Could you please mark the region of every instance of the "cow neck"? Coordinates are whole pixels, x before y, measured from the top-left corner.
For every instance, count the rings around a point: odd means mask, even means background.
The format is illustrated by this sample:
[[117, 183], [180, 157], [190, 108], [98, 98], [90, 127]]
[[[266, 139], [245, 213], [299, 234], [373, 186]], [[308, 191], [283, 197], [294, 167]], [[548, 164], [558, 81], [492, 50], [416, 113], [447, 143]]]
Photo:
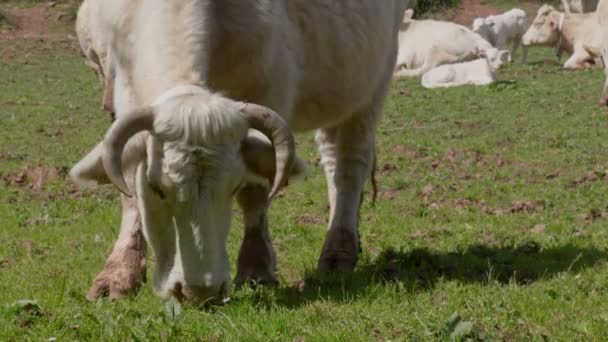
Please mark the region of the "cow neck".
[[210, 27], [212, 23], [210, 0], [149, 0], [141, 2], [138, 13], [133, 20], [133, 48], [126, 43], [121, 48], [127, 51], [130, 60], [138, 60], [129, 67], [135, 88], [140, 102], [145, 104], [152, 103], [161, 94], [177, 85], [184, 84], [206, 84], [206, 79], [209, 67], [209, 50], [208, 46]]

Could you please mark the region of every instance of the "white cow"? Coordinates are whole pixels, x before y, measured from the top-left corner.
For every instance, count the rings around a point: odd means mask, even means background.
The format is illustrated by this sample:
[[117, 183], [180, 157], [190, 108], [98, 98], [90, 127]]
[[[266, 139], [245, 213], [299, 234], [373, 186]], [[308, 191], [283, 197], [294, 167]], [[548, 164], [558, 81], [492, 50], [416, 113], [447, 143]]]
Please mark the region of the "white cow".
[[561, 0], [563, 8], [566, 13], [586, 13], [595, 11], [599, 0]]
[[596, 13], [574, 14], [563, 13], [558, 11], [550, 5], [544, 5], [538, 10], [537, 15], [529, 29], [524, 35], [521, 42], [525, 46], [539, 45], [550, 46], [558, 46], [559, 50], [567, 51], [571, 56], [565, 63], [563, 68], [572, 69], [576, 69], [588, 67], [591, 64], [595, 63], [594, 58], [588, 53], [584, 47], [585, 45], [594, 46], [598, 45], [598, 37], [597, 32], [599, 28], [595, 14]]
[[[527, 17], [525, 11], [516, 8], [508, 11], [502, 14], [489, 16], [485, 18], [476, 18], [473, 23], [472, 30], [488, 41], [494, 46], [501, 50], [506, 48], [508, 44], [512, 44], [511, 55], [514, 58], [516, 52], [521, 42], [522, 37], [528, 28]], [[528, 51], [527, 47], [523, 47], [522, 59], [522, 63], [526, 63]]]
[[482, 54], [493, 60], [498, 59], [500, 55], [499, 50], [495, 48], [478, 34], [461, 25], [444, 21], [407, 19], [407, 14], [399, 33], [399, 52], [395, 68], [394, 77], [398, 78], [405, 77], [417, 77], [439, 65], [456, 63], [480, 58]]
[[[223, 0], [105, 0], [97, 12], [106, 33], [110, 31], [111, 62], [115, 68], [114, 101], [117, 119], [102, 142], [71, 170], [72, 178], [81, 183], [102, 181], [107, 178], [123, 192], [123, 219], [119, 238], [103, 272], [97, 277], [89, 293], [90, 299], [105, 296], [119, 297], [141, 284], [144, 244], [142, 233], [156, 255], [153, 286], [159, 295], [205, 300], [226, 297], [230, 286], [226, 240], [231, 220], [232, 200], [235, 195], [244, 212], [245, 233], [238, 260], [237, 284], [250, 280], [274, 282], [276, 264], [267, 225], [268, 200], [285, 182], [294, 159], [294, 145], [290, 130], [302, 131], [318, 129], [316, 137], [327, 179], [330, 210], [329, 230], [318, 263], [319, 270], [353, 271], [359, 251], [358, 212], [364, 185], [371, 172], [374, 158], [375, 130], [389, 86], [397, 52], [397, 35], [407, 0], [368, 1], [292, 0], [229, 1]], [[245, 139], [249, 128], [262, 132], [272, 141], [276, 157], [275, 176], [270, 190], [265, 178], [249, 164], [258, 157], [252, 154]]]
[[426, 72], [422, 77], [421, 82], [423, 87], [428, 88], [451, 87], [465, 85], [487, 85], [496, 82], [496, 72], [504, 62], [508, 62], [510, 58], [508, 51], [502, 51], [499, 61], [491, 61], [486, 58], [482, 58], [472, 61], [444, 65], [438, 66]]
[[113, 91], [113, 73], [108, 62], [108, 52], [109, 54], [108, 42], [109, 34], [103, 31], [99, 18], [95, 11], [101, 0], [84, 0], [78, 10], [76, 20], [76, 31], [81, 50], [85, 57], [85, 62], [98, 76], [103, 89], [103, 94], [102, 101], [103, 109], [113, 117], [113, 101], [112, 97]]

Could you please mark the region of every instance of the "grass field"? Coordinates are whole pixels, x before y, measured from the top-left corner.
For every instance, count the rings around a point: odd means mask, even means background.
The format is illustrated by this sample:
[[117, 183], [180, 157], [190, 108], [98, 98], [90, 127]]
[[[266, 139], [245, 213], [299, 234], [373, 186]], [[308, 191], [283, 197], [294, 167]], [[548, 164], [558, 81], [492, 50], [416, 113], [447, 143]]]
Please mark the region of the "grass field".
[[[607, 187], [608, 110], [596, 106], [603, 79], [599, 71], [567, 72], [539, 61], [552, 57], [549, 50], [532, 50], [529, 65], [513, 64], [500, 72], [503, 82], [489, 87], [465, 87], [432, 91], [421, 88], [417, 80], [395, 82], [386, 104], [378, 141], [380, 199], [374, 208], [367, 200], [361, 211], [362, 254], [354, 275], [317, 276], [314, 271], [324, 236], [328, 211], [321, 168], [315, 166], [306, 181], [294, 184], [271, 207], [271, 230], [279, 260], [279, 288], [234, 291], [228, 306], [203, 310], [158, 299], [147, 284], [135, 297], [115, 302], [87, 302], [84, 296], [118, 233], [119, 211], [116, 191], [110, 187], [80, 192], [65, 179], [65, 172], [101, 138], [109, 124], [100, 107], [100, 85], [71, 45], [44, 47], [35, 42], [0, 42], [0, 293], [0, 341], [135, 340], [357, 341], [466, 339], [519, 341], [523, 340], [602, 341], [608, 336]], [[298, 136], [298, 154], [312, 163], [317, 157], [312, 134]], [[238, 214], [230, 235], [229, 250], [234, 262], [242, 231]]]

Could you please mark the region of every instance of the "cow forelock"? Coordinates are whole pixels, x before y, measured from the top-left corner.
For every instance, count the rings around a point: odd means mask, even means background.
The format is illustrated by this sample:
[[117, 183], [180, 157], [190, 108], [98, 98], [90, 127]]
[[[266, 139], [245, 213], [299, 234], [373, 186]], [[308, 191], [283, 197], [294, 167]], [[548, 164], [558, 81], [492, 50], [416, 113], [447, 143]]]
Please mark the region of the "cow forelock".
[[236, 103], [220, 95], [206, 92], [175, 96], [163, 101], [156, 106], [158, 113], [154, 123], [154, 131], [161, 141], [177, 141], [194, 146], [206, 144], [237, 144], [245, 137], [248, 127], [247, 122]]

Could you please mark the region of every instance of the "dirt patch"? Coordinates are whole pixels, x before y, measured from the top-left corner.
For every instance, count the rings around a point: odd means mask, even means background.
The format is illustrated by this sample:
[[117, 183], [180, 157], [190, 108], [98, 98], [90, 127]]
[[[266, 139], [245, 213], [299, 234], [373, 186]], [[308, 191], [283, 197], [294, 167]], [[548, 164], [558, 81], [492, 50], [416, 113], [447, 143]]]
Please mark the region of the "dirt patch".
[[[448, 149], [440, 157], [435, 159], [431, 158], [429, 159], [431, 168], [436, 169], [441, 168], [454, 169], [456, 170], [465, 167], [493, 167], [497, 169], [507, 166], [509, 164], [507, 160], [500, 155], [488, 155], [477, 151], [467, 150]], [[458, 178], [464, 180], [474, 178], [473, 176], [459, 171], [458, 174]]]
[[504, 12], [504, 10], [500, 8], [488, 5], [484, 1], [478, 0], [460, 0], [459, 4], [453, 8], [445, 11], [442, 15], [442, 19], [452, 21], [465, 26], [470, 27], [472, 24], [474, 19], [478, 17], [486, 17], [490, 15], [496, 15]]
[[603, 209], [599, 208], [594, 208], [590, 209], [588, 213], [581, 215], [580, 218], [582, 222], [584, 225], [588, 225], [592, 224], [597, 221], [604, 220], [608, 219], [608, 207]]
[[579, 178], [570, 182], [569, 185], [571, 187], [576, 187], [581, 186], [602, 180], [606, 178], [606, 173], [602, 171], [591, 171]]
[[533, 213], [537, 212], [540, 206], [540, 204], [532, 201], [522, 200], [517, 200], [512, 202], [511, 210], [511, 213]]
[[410, 148], [406, 146], [402, 145], [395, 145], [391, 150], [393, 154], [399, 157], [405, 157], [410, 159], [414, 159], [418, 158], [422, 156], [422, 153], [416, 149]]
[[378, 196], [380, 199], [387, 200], [393, 200], [399, 197], [400, 194], [402, 190], [402, 188], [395, 188], [397, 189], [392, 189], [382, 190], [378, 192]]
[[65, 171], [59, 167], [45, 167], [41, 166], [33, 167], [26, 166], [16, 173], [7, 173], [1, 176], [7, 186], [14, 186], [26, 188], [30, 190], [39, 191], [43, 189], [48, 182], [56, 181], [65, 177]]
[[300, 215], [295, 218], [297, 223], [304, 225], [317, 225], [322, 223], [322, 219], [318, 216], [311, 214], [304, 214]]
[[395, 164], [391, 163], [385, 163], [380, 169], [380, 174], [387, 174], [394, 173], [399, 171], [399, 167]]
[[35, 6], [27, 8], [15, 8], [10, 10], [6, 10], [7, 16], [11, 18], [11, 27], [3, 32], [0, 32], [0, 40], [31, 39], [54, 40], [67, 38], [64, 33], [57, 32], [57, 24], [64, 15], [62, 11], [55, 6], [47, 4], [39, 4]]
[[457, 210], [463, 210], [471, 208], [477, 208], [484, 214], [494, 216], [501, 216], [509, 214], [520, 214], [518, 213], [533, 214], [539, 212], [543, 207], [543, 203], [534, 201], [520, 200], [513, 201], [510, 208], [496, 208], [489, 205], [483, 200], [460, 198], [453, 200], [445, 200], [437, 202], [432, 202], [428, 205], [429, 209], [436, 209], [444, 207], [450, 208], [454, 208]]

